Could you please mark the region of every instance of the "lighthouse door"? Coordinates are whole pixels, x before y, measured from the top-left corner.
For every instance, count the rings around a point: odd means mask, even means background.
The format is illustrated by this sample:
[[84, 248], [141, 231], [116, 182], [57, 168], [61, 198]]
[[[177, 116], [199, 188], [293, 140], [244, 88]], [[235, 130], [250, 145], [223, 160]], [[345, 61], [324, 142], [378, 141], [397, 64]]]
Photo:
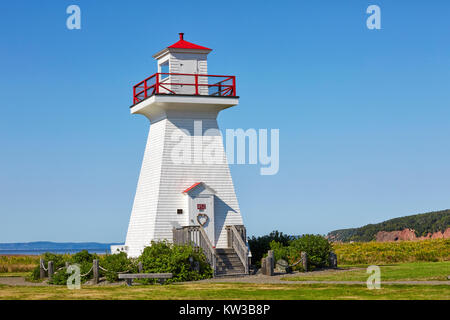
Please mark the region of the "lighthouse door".
[[178, 94], [195, 94], [196, 90], [195, 85], [195, 78], [194, 74], [198, 74], [198, 60], [183, 60], [180, 65], [180, 73], [189, 75], [178, 76], [181, 84], [178, 88]]
[[200, 225], [204, 228], [207, 235], [212, 245], [215, 246], [214, 208], [214, 204], [213, 195], [209, 196], [198, 196], [192, 199], [192, 203], [191, 212], [193, 212], [193, 219], [195, 225]]

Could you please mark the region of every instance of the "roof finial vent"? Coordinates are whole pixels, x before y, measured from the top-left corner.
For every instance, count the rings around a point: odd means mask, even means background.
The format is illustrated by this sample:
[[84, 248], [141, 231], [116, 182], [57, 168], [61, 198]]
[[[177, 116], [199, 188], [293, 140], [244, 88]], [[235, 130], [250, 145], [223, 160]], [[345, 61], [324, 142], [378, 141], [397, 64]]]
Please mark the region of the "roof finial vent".
[[179, 33], [180, 40], [184, 40], [184, 33]]

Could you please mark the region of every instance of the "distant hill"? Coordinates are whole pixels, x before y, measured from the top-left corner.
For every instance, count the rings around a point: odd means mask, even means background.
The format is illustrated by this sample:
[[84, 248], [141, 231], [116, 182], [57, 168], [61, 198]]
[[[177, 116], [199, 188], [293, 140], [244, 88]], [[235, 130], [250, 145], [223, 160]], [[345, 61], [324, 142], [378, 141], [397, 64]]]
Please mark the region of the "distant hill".
[[430, 233], [443, 232], [450, 227], [450, 209], [445, 210], [419, 214], [392, 219], [376, 224], [369, 224], [362, 227], [337, 230], [330, 232], [326, 237], [332, 241], [339, 241], [343, 242], [354, 241], [359, 241], [363, 242], [375, 240], [376, 234], [381, 231], [389, 232], [394, 231], [400, 231], [406, 229], [412, 229], [417, 237], [425, 236]]

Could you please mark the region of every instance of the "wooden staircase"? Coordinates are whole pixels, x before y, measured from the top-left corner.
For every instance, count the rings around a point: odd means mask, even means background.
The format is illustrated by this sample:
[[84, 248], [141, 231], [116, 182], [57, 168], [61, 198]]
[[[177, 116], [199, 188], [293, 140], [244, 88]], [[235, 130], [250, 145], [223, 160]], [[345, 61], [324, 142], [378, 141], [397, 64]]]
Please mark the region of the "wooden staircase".
[[216, 277], [233, 276], [239, 276], [246, 275], [245, 270], [245, 266], [241, 261], [239, 257], [233, 248], [225, 248], [221, 249], [217, 248], [216, 251], [216, 274], [215, 272]]
[[238, 226], [232, 225], [227, 227], [228, 243], [228, 248], [214, 248], [209, 240], [203, 227], [199, 226], [190, 226], [173, 229], [173, 242], [176, 244], [189, 244], [197, 248], [201, 248], [208, 262], [214, 270], [214, 277], [235, 276], [249, 275], [248, 249], [245, 240], [246, 234], [244, 226]]

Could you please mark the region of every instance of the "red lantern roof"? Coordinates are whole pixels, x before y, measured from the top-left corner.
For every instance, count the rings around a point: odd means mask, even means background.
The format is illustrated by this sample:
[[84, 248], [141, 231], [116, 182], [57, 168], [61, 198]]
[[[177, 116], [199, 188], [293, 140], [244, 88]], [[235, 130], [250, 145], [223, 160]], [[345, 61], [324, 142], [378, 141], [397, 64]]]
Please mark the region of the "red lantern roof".
[[180, 37], [180, 40], [167, 48], [171, 48], [184, 49], [203, 50], [208, 50], [212, 51], [212, 49], [194, 44], [184, 40], [183, 37], [184, 37], [184, 33], [179, 33]]

